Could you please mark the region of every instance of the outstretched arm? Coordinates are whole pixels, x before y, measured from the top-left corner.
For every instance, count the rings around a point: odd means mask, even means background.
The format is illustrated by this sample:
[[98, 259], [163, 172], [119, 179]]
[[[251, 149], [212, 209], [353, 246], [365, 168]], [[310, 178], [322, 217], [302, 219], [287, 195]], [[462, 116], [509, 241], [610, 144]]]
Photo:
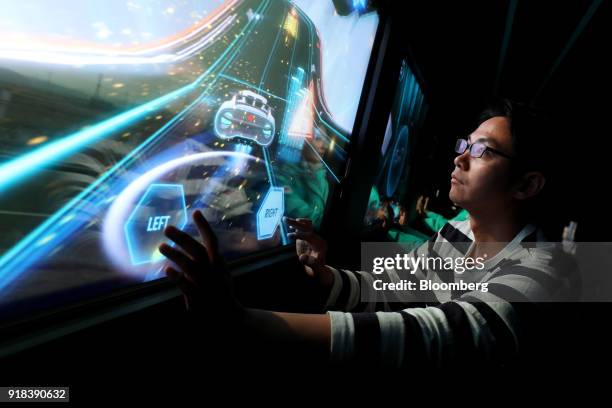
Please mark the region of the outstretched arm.
[[331, 331], [330, 317], [325, 314], [305, 314], [276, 312], [243, 307], [234, 296], [231, 280], [219, 251], [217, 237], [200, 211], [194, 211], [193, 218], [202, 238], [202, 244], [184, 232], [172, 226], [166, 228], [165, 235], [176, 244], [176, 248], [166, 244], [160, 246], [160, 252], [176, 265], [166, 267], [166, 275], [178, 285], [183, 292], [187, 309], [193, 313], [212, 313], [224, 324], [231, 324], [235, 329], [247, 331], [247, 333], [271, 342], [279, 342], [297, 348], [305, 347], [312, 351], [320, 352], [323, 358], [329, 355]]

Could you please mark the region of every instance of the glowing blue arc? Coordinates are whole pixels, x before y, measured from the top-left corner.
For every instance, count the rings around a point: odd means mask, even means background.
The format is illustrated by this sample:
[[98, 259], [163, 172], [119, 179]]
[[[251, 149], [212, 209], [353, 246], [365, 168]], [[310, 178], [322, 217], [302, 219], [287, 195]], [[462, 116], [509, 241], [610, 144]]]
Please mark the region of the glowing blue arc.
[[0, 166], [0, 192], [40, 167], [63, 158], [73, 153], [77, 150], [106, 136], [108, 132], [115, 131], [144, 115], [191, 91], [203, 79], [203, 75], [194, 82], [158, 98], [85, 129], [48, 144], [8, 162]]
[[[116, 173], [118, 169], [125, 167], [150, 144], [170, 129], [190, 111], [193, 106], [201, 100], [215, 81], [212, 81], [204, 92], [177, 115], [130, 153], [116, 164], [59, 210], [32, 231], [6, 252], [0, 256], [0, 292], [10, 285], [19, 275], [42, 256], [41, 249], [42, 247], [36, 244], [42, 238], [46, 236], [58, 236], [55, 232], [49, 233], [56, 225], [65, 230], [62, 236], [67, 237], [79, 227], [66, 228], [73, 223], [62, 221], [71, 218], [75, 214], [82, 210], [83, 205], [89, 202], [89, 198], [95, 190]], [[247, 29], [251, 30], [253, 26], [247, 25], [222, 54], [213, 65], [193, 83], [184, 87], [187, 91], [189, 86], [195, 87], [210, 73], [216, 68], [241, 39], [246, 38], [243, 34]], [[264, 3], [256, 11], [261, 14], [269, 3]], [[232, 61], [237, 51], [233, 49]], [[102, 124], [94, 125], [90, 130]], [[0, 193], [3, 187], [0, 183]], [[0, 170], [5, 166], [1, 165]]]
[[144, 271], [135, 267], [131, 262], [131, 257], [128, 246], [124, 246], [124, 234], [123, 223], [116, 221], [128, 219], [134, 205], [152, 184], [158, 183], [164, 176], [177, 168], [206, 160], [218, 158], [254, 161], [258, 159], [250, 154], [240, 152], [213, 151], [193, 154], [173, 159], [143, 174], [123, 189], [115, 199], [104, 217], [103, 226], [103, 245], [110, 259], [117, 268], [128, 275], [140, 276]]

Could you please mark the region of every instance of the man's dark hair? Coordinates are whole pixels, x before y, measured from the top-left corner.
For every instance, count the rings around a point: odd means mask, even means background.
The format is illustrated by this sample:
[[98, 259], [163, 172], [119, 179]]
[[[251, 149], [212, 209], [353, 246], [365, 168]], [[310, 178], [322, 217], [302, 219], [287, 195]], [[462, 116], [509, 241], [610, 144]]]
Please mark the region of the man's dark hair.
[[478, 125], [493, 117], [501, 116], [509, 119], [512, 138], [513, 151], [509, 152], [513, 157], [511, 162], [512, 170], [512, 181], [516, 180], [525, 173], [531, 171], [540, 171], [548, 178], [552, 170], [551, 163], [549, 155], [554, 144], [552, 143], [554, 130], [553, 123], [549, 114], [524, 104], [506, 99], [501, 99], [490, 102], [480, 115]]
[[551, 114], [522, 103], [516, 102], [506, 99], [499, 99], [488, 104], [479, 116], [478, 125], [491, 118], [500, 116], [509, 119], [512, 139], [513, 151], [509, 152], [513, 157], [511, 161], [511, 183], [517, 180], [525, 173], [531, 171], [539, 171], [545, 176], [546, 182], [543, 190], [525, 205], [525, 215], [528, 221], [541, 225], [549, 237], [558, 236], [559, 220], [548, 219], [549, 213], [546, 209], [551, 203], [559, 188], [558, 184], [560, 172], [557, 164], [559, 155], [558, 146], [562, 145], [562, 134]]

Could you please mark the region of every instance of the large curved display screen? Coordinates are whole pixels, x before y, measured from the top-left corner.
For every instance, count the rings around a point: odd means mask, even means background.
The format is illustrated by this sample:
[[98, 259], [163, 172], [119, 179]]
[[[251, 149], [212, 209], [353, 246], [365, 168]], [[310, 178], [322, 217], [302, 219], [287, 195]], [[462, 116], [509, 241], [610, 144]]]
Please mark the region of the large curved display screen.
[[164, 259], [158, 252], [165, 226], [173, 224], [192, 232], [191, 212], [201, 209], [219, 235], [222, 253], [230, 260], [289, 243], [281, 216], [308, 217], [320, 225], [332, 188], [340, 180], [379, 18], [363, 1], [207, 0], [108, 0], [101, 2], [74, 0], [31, 0], [3, 2], [0, 17], [0, 272], [0, 319], [49, 308], [163, 276]]

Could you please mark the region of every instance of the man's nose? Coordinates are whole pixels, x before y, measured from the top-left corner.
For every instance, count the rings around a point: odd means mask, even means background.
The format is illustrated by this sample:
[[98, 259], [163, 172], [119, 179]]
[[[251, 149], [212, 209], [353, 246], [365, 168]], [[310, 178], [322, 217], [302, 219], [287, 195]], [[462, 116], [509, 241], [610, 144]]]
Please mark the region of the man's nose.
[[470, 159], [469, 149], [466, 150], [466, 151], [459, 155], [455, 157], [454, 162], [455, 166], [460, 168], [465, 171], [469, 169], [469, 165]]

